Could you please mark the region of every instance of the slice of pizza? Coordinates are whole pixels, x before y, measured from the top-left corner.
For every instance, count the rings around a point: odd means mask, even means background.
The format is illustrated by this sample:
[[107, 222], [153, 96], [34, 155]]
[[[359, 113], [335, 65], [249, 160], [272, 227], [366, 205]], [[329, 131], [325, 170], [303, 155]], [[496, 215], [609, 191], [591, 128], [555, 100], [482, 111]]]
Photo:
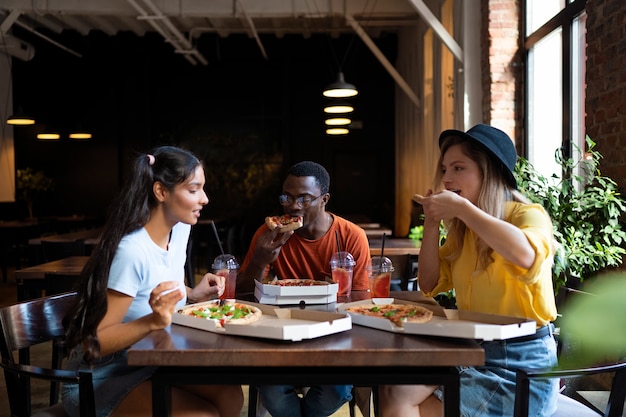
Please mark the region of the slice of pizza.
[[413, 323], [425, 323], [431, 320], [433, 312], [427, 308], [416, 305], [408, 304], [389, 304], [385, 305], [376, 305], [354, 306], [346, 309], [348, 312], [370, 316], [389, 320], [397, 326], [402, 327], [404, 323], [408, 322]]
[[294, 230], [296, 230], [303, 226], [303, 218], [300, 216], [292, 216], [288, 214], [286, 214], [279, 216], [269, 216], [265, 218], [265, 222], [267, 226], [270, 230], [274, 230], [276, 228], [280, 225], [283, 225], [280, 228], [279, 233], [285, 233]]
[[262, 312], [259, 308], [250, 305], [229, 300], [225, 302], [218, 300], [214, 300], [216, 301], [196, 306], [190, 306], [179, 311], [182, 314], [205, 319], [215, 322], [216, 326], [223, 328], [226, 323], [231, 324], [244, 325], [253, 323], [259, 320], [262, 316]]

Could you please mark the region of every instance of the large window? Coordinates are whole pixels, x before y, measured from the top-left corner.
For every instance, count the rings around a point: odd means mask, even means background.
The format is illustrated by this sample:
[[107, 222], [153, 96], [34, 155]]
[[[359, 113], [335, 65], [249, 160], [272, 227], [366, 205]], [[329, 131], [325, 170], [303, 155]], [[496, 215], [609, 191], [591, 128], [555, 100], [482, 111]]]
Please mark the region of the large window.
[[562, 147], [565, 155], [570, 156], [577, 148], [584, 150], [585, 131], [584, 127], [585, 55], [585, 15], [584, 11], [586, 0], [526, 0], [525, 5], [525, 48], [527, 55], [527, 127], [527, 157], [540, 172], [547, 176], [554, 174], [561, 176], [560, 168], [554, 160], [555, 152]]

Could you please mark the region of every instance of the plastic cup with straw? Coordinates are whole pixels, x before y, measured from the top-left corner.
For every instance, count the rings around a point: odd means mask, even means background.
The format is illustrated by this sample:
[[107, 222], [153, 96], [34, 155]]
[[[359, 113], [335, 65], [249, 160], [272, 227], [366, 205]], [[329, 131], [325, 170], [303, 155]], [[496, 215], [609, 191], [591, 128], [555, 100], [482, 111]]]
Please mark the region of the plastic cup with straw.
[[389, 298], [391, 274], [394, 270], [391, 260], [384, 256], [384, 250], [386, 234], [382, 234], [381, 256], [373, 256], [371, 259], [371, 264], [367, 268], [370, 287], [370, 296], [372, 299], [377, 298]]
[[210, 221], [220, 249], [221, 254], [216, 257], [212, 265], [213, 273], [217, 275], [225, 277], [225, 285], [224, 290], [221, 294], [217, 294], [219, 299], [234, 299], [235, 297], [236, 283], [237, 273], [240, 266], [234, 256], [229, 254], [225, 254], [214, 221]]
[[352, 284], [353, 270], [356, 263], [352, 255], [348, 252], [342, 251], [337, 230], [336, 232], [337, 252], [331, 257], [330, 264], [333, 283], [334, 282], [338, 284], [338, 296], [350, 296], [351, 292]]

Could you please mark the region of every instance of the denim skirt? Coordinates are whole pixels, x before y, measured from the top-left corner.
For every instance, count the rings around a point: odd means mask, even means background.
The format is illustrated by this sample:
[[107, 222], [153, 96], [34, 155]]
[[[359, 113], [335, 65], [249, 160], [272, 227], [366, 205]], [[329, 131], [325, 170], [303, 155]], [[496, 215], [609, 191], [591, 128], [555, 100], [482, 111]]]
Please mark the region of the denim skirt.
[[[516, 381], [516, 370], [520, 368], [549, 368], [557, 365], [556, 343], [551, 331], [545, 336], [523, 341], [510, 340], [482, 342], [480, 343], [485, 351], [485, 366], [475, 367], [463, 367], [459, 368], [461, 382], [460, 387], [461, 417], [502, 417], [513, 416], [514, 412]], [[529, 416], [538, 417], [548, 417], [555, 413], [558, 394], [558, 380], [554, 379], [530, 380]], [[441, 396], [439, 389], [436, 395]]]
[[[156, 368], [152, 367], [128, 367], [127, 362], [127, 354], [125, 350], [106, 356], [95, 361], [90, 366], [83, 359], [82, 349], [77, 348], [70, 355], [65, 368], [72, 370], [91, 370], [95, 397], [96, 417], [108, 417], [114, 409], [129, 392], [141, 383], [150, 379]], [[66, 412], [72, 417], [80, 417], [79, 402], [79, 391], [78, 384], [64, 384], [62, 388], [62, 401]]]

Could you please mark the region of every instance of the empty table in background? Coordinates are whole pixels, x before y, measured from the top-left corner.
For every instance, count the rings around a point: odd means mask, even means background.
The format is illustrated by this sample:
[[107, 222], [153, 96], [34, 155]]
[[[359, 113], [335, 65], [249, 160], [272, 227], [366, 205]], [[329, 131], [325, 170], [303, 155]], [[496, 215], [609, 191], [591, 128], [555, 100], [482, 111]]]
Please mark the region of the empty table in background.
[[[421, 243], [408, 238], [386, 238], [385, 240], [384, 255], [419, 255]], [[382, 247], [382, 238], [372, 238], [369, 240], [370, 254], [373, 256], [380, 256]]]
[[17, 284], [17, 301], [23, 301], [41, 296], [41, 292], [45, 290], [46, 275], [56, 274], [66, 276], [74, 276], [79, 277], [82, 270], [90, 256], [75, 256], [25, 268], [15, 271], [15, 277]]

